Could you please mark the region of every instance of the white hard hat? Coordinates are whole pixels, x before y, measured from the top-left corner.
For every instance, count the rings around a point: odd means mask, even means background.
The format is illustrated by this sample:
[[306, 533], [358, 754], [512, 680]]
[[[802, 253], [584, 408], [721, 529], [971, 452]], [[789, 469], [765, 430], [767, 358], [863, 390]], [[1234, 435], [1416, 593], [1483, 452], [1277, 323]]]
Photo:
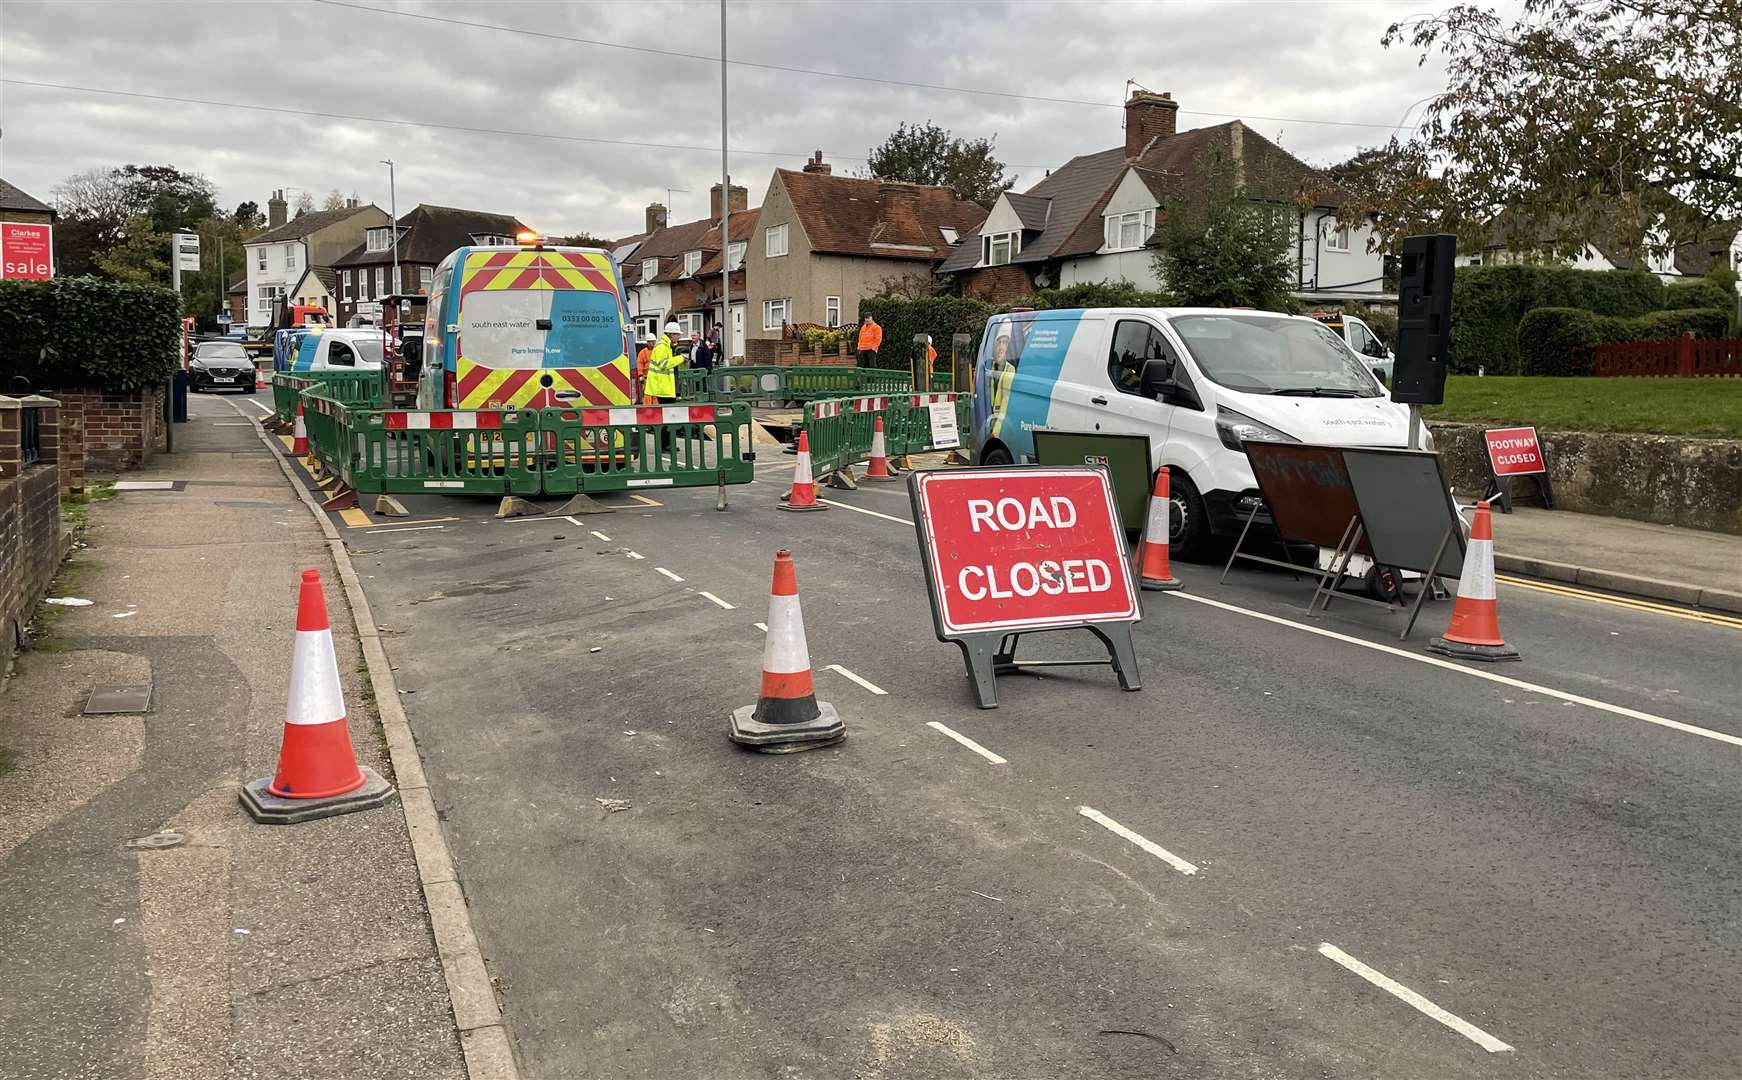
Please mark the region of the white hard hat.
[[666, 324], [664, 328], [664, 333], [676, 335], [682, 332], [678, 322], [672, 321]]

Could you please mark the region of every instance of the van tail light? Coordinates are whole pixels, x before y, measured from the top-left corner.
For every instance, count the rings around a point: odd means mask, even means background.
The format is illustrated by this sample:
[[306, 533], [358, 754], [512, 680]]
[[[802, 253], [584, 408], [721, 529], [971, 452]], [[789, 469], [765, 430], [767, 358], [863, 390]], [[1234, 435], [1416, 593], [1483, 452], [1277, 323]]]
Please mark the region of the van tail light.
[[456, 408], [458, 404], [455, 397], [456, 387], [456, 379], [453, 371], [444, 371], [443, 408]]

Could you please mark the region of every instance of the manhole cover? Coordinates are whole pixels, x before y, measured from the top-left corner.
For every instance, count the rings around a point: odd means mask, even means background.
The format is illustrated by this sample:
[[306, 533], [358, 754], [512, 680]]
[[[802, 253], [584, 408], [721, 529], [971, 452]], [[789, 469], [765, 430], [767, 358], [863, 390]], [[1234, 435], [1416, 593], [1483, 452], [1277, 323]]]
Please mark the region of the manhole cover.
[[140, 686], [101, 686], [94, 688], [83, 711], [87, 715], [143, 713], [149, 709], [152, 688], [148, 685]]

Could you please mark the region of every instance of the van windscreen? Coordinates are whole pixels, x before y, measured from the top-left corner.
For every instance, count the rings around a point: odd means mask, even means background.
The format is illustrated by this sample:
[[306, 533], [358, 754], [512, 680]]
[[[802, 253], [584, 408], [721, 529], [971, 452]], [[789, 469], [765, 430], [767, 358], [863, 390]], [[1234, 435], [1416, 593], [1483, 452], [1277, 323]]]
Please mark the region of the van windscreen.
[[1174, 316], [1169, 321], [1206, 377], [1230, 389], [1253, 393], [1351, 397], [1377, 397], [1384, 393], [1371, 374], [1334, 332], [1311, 320], [1230, 314]]

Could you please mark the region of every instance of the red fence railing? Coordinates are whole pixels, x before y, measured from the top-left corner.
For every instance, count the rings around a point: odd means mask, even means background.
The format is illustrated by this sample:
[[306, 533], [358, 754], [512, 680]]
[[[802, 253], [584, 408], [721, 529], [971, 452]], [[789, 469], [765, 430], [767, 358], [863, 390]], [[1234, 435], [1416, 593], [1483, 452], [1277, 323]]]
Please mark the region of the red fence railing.
[[1678, 377], [1723, 376], [1742, 377], [1742, 340], [1695, 339], [1691, 334], [1672, 340], [1612, 343], [1597, 346], [1594, 352], [1593, 374], [1599, 376], [1641, 376]]

